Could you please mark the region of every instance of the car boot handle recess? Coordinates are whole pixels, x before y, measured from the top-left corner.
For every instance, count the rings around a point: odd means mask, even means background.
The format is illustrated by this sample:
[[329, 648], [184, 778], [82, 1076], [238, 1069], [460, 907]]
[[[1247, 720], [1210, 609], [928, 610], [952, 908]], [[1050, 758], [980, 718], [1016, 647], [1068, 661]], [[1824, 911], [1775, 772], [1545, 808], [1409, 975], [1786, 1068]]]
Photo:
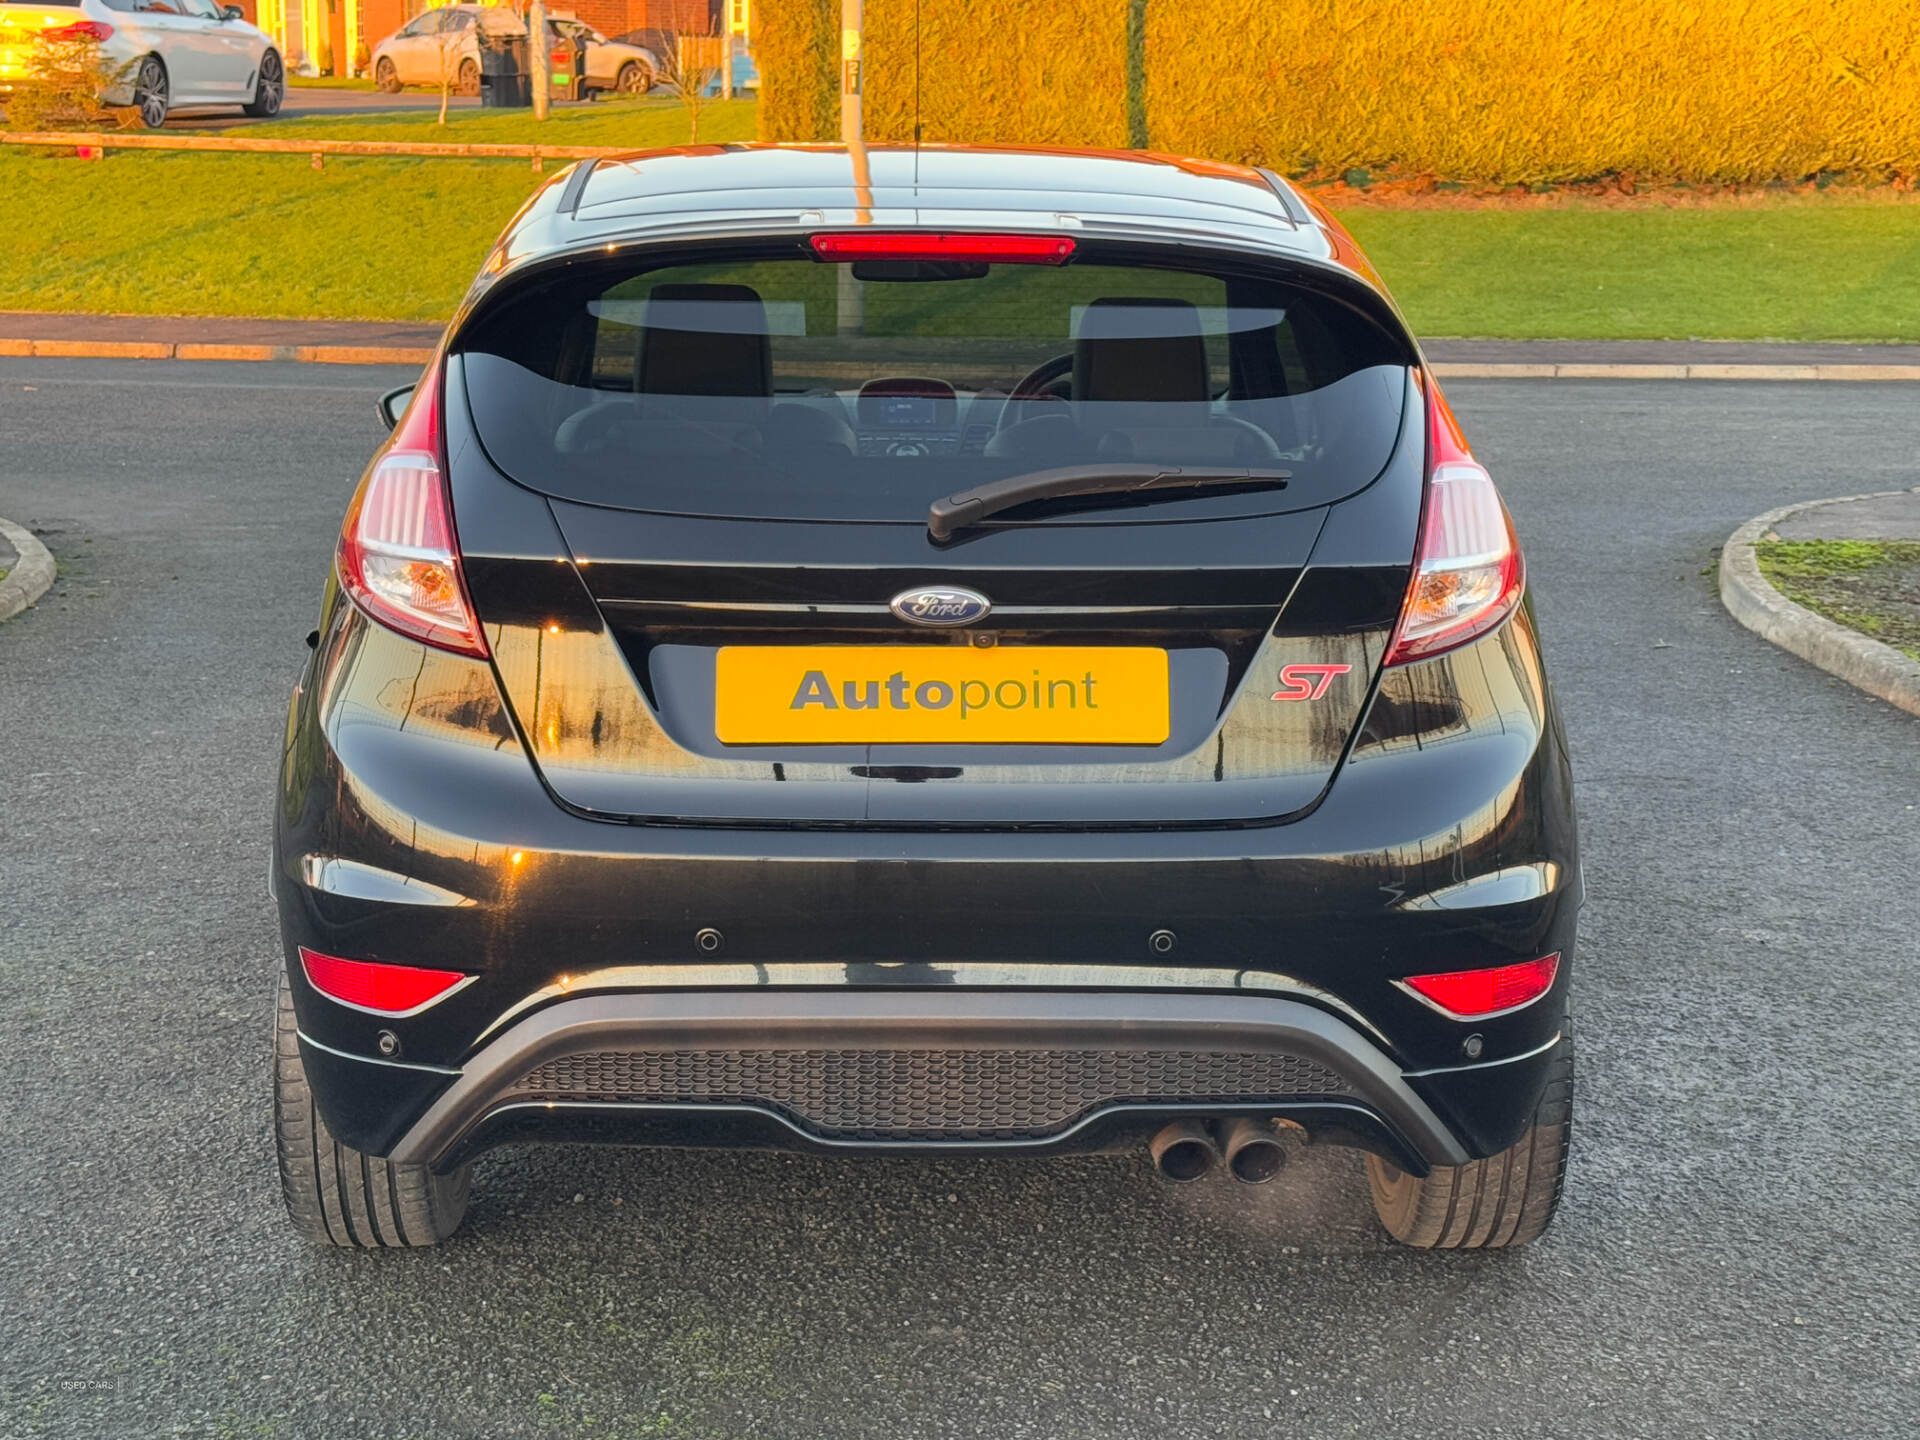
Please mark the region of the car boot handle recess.
[[1292, 475], [1287, 469], [1244, 467], [1191, 469], [1153, 465], [1116, 466], [1084, 465], [1055, 468], [1015, 475], [934, 501], [930, 507], [927, 528], [934, 541], [948, 541], [954, 533], [998, 512], [1040, 500], [1077, 496], [1249, 485], [1284, 487]]

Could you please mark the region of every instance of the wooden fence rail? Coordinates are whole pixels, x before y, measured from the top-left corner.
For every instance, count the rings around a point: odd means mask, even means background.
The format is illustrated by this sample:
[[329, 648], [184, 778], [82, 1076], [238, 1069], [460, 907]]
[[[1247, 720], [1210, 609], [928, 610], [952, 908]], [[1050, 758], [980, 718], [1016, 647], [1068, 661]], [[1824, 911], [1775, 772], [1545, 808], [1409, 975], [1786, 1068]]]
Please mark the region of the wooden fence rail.
[[0, 132], [0, 144], [106, 151], [110, 149], [308, 155], [319, 169], [325, 156], [398, 157], [446, 159], [527, 159], [538, 172], [546, 160], [572, 160], [633, 155], [634, 147], [466, 143], [422, 143], [320, 139], [292, 140], [183, 135], [160, 135], [118, 131], [50, 133]]

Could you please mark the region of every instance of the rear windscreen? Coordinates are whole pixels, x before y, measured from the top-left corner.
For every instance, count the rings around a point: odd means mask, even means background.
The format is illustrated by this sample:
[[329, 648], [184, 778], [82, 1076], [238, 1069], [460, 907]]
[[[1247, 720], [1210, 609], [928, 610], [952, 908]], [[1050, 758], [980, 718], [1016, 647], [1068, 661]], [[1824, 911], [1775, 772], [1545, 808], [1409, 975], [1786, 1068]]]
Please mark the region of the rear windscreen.
[[1390, 335], [1341, 301], [1275, 278], [1078, 260], [1062, 265], [785, 258], [619, 270], [577, 268], [531, 284], [487, 311], [457, 342], [475, 426], [491, 459], [516, 480], [556, 497], [622, 508], [735, 517], [923, 521], [931, 501], [986, 482], [1055, 467], [1109, 464], [1285, 469], [1286, 488], [1216, 491], [1154, 502], [1113, 495], [1050, 501], [995, 517], [1000, 522], [1194, 519], [1323, 505], [1368, 485], [1391, 457], [1407, 396], [1406, 353]]

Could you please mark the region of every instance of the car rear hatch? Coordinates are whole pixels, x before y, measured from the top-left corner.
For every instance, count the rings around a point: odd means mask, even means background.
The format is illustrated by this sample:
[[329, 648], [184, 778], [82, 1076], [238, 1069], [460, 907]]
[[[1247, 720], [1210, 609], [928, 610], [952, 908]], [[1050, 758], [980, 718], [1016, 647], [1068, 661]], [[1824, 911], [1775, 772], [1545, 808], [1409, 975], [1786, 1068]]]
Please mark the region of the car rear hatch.
[[[1343, 272], [1180, 245], [866, 232], [856, 259], [809, 235], [620, 252], [510, 277], [478, 307], [450, 347], [447, 419], [453, 495], [467, 577], [509, 704], [551, 791], [565, 805], [603, 817], [652, 821], [924, 827], [1161, 826], [1276, 821], [1307, 809], [1330, 783], [1358, 721], [1405, 594], [1419, 517], [1425, 429], [1411, 345], [1376, 294]], [[931, 522], [939, 501], [992, 487], [1056, 492], [1021, 504], [961, 506], [951, 534]]]

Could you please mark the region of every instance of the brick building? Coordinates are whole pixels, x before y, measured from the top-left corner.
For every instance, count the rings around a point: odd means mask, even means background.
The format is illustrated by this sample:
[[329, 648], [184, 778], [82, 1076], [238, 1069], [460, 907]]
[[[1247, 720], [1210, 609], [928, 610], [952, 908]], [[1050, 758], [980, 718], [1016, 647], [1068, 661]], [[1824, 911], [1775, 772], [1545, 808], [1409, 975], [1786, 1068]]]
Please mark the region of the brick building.
[[[291, 67], [306, 73], [357, 74], [363, 72], [373, 45], [433, 4], [431, 0], [239, 0], [251, 20], [277, 39]], [[549, 0], [549, 10], [572, 13], [610, 37], [638, 29], [660, 29], [686, 33], [716, 33], [730, 13], [736, 31], [746, 30], [747, 0]], [[512, 8], [525, 10], [524, 0]]]

